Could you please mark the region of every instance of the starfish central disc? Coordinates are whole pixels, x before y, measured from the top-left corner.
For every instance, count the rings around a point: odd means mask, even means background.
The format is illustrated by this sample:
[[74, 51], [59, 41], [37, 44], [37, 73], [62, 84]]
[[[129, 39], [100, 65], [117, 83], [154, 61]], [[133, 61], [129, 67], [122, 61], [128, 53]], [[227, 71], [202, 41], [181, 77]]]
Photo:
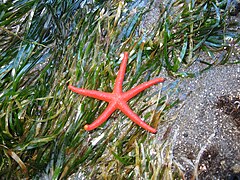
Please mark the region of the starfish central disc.
[[126, 92], [122, 92], [122, 85], [124, 78], [124, 76], [126, 69], [128, 57], [128, 53], [126, 52], [125, 51], [120, 67], [115, 83], [114, 88], [112, 93], [103, 92], [94, 90], [90, 90], [79, 88], [77, 88], [71, 85], [68, 86], [69, 89], [76, 93], [86, 96], [94, 98], [105, 101], [109, 103], [107, 107], [103, 112], [94, 122], [89, 125], [88, 124], [84, 126], [84, 129], [88, 131], [92, 130], [98, 127], [108, 119], [114, 111], [118, 109], [120, 110], [134, 122], [139, 125], [139, 126], [152, 133], [156, 133], [158, 131], [147, 124], [143, 121], [141, 119], [138, 115], [131, 110], [127, 103], [128, 99], [129, 100], [144, 90], [155, 84], [159, 83], [164, 82], [164, 78], [157, 78], [141, 84]]

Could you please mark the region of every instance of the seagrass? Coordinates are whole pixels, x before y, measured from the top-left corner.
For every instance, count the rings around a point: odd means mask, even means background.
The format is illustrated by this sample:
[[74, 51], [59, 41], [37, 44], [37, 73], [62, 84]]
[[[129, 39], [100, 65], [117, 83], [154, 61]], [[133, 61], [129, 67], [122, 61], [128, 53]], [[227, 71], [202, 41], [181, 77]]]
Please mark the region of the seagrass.
[[[123, 89], [128, 90], [136, 85], [160, 75], [163, 69], [167, 71], [168, 78], [191, 77], [220, 62], [215, 59], [214, 53], [223, 52], [223, 58], [220, 63], [224, 64], [228, 63], [228, 55], [233, 51], [232, 47], [226, 45], [225, 36], [236, 39], [235, 43], [239, 43], [239, 35], [233, 31], [229, 32], [227, 23], [228, 13], [225, 9], [225, 2], [216, 5], [216, 1], [193, 1], [189, 4], [184, 1], [168, 1], [156, 7], [153, 1], [143, 4], [141, 0], [131, 1], [83, 1], [79, 0], [69, 1], [45, 1], [33, 0], [29, 1], [19, 0], [17, 1], [0, 1], [0, 8], [0, 124], [0, 176], [6, 179], [14, 178], [19, 179], [26, 178], [37, 179], [41, 178], [60, 179], [65, 179], [77, 171], [80, 176], [92, 179], [129, 179], [141, 177], [149, 179], [174, 178], [182, 177], [182, 173], [172, 159], [171, 149], [174, 141], [174, 136], [169, 136], [171, 127], [166, 132], [163, 140], [160, 144], [156, 138], [130, 122], [120, 113], [114, 113], [110, 120], [97, 129], [89, 133], [84, 130], [83, 126], [92, 122], [106, 107], [106, 103], [74, 94], [67, 87], [70, 82], [79, 87], [90, 89], [96, 89], [107, 92], [112, 91], [120, 62], [120, 54], [125, 51], [130, 52], [128, 64]], [[129, 104], [137, 114], [155, 127], [167, 125], [162, 119], [166, 111], [173, 107], [179, 100], [172, 101], [159, 89], [154, 91], [140, 93], [137, 97], [132, 99]], [[207, 67], [196, 72], [190, 72], [185, 69], [197, 60], [200, 52], [204, 52], [212, 58], [213, 62], [202, 61]], [[144, 31], [144, 22], [148, 14], [154, 8], [160, 8], [160, 13], [150, 29]]]

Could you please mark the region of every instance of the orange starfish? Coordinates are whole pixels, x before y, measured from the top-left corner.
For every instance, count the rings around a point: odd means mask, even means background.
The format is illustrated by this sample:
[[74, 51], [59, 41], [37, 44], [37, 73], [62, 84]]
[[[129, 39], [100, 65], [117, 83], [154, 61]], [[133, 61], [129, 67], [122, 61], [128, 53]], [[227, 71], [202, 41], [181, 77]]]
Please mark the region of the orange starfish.
[[125, 51], [124, 55], [115, 83], [114, 88], [112, 93], [103, 92], [94, 90], [90, 90], [79, 88], [77, 88], [71, 85], [68, 86], [69, 89], [76, 93], [86, 96], [94, 98], [105, 101], [109, 103], [107, 107], [104, 111], [94, 122], [89, 125], [88, 124], [84, 126], [84, 129], [88, 131], [92, 130], [98, 127], [108, 119], [114, 111], [118, 109], [120, 110], [126, 115], [134, 122], [139, 125], [139, 126], [152, 133], [156, 133], [158, 131], [157, 130], [153, 128], [140, 119], [141, 118], [131, 110], [127, 103], [128, 99], [129, 100], [138, 94], [142, 91], [157, 83], [164, 82], [164, 78], [157, 78], [141, 84], [130, 90], [126, 92], [122, 92], [122, 85], [127, 64], [128, 57], [128, 53], [126, 52]]

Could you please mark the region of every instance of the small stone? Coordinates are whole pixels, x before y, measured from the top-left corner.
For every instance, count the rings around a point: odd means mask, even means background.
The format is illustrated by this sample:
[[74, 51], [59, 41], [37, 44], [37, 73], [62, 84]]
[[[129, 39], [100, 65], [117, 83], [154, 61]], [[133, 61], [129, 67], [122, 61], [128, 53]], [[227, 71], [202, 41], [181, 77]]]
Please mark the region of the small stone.
[[240, 173], [240, 164], [236, 164], [231, 168], [234, 173]]

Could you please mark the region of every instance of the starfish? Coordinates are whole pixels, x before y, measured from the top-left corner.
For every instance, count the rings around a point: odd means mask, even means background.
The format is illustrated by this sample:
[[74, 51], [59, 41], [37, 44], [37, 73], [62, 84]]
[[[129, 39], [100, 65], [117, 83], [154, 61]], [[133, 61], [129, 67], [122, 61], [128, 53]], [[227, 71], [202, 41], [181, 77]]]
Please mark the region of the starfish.
[[164, 82], [164, 78], [157, 78], [141, 84], [137, 86], [126, 92], [122, 92], [122, 85], [124, 78], [124, 76], [126, 69], [128, 58], [128, 52], [124, 52], [124, 54], [117, 77], [115, 83], [114, 88], [112, 93], [104, 92], [93, 90], [91, 90], [80, 88], [75, 87], [71, 85], [68, 86], [69, 89], [78, 94], [94, 98], [105, 101], [109, 103], [107, 107], [99, 117], [93, 122], [89, 125], [87, 123], [84, 127], [85, 131], [90, 131], [98, 127], [108, 119], [114, 111], [118, 109], [120, 110], [134, 122], [141, 127], [148, 131], [152, 133], [156, 133], [158, 131], [147, 124], [136, 114], [131, 110], [127, 103], [128, 99], [129, 100], [138, 94], [142, 91], [157, 83]]

